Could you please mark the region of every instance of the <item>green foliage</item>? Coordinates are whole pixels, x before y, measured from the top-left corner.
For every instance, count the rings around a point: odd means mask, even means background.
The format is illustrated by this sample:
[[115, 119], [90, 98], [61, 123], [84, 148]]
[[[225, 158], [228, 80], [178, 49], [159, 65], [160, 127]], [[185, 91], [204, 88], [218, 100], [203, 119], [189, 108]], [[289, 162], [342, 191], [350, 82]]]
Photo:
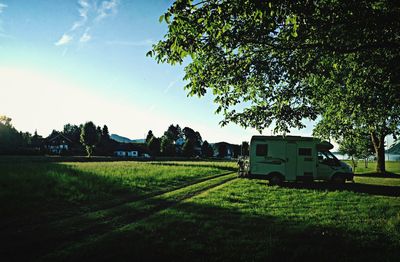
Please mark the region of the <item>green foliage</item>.
[[400, 117], [400, 40], [400, 9], [397, 1], [384, 0], [379, 2], [334, 0], [327, 1], [275, 0], [265, 1], [243, 0], [202, 1], [198, 2], [177, 0], [160, 19], [168, 23], [168, 32], [163, 40], [157, 43], [148, 54], [155, 57], [158, 62], [174, 64], [179, 63], [190, 57], [185, 70], [186, 89], [190, 95], [204, 96], [210, 90], [218, 107], [216, 112], [223, 114], [222, 126], [232, 121], [245, 127], [252, 126], [260, 131], [274, 123], [275, 131], [288, 132], [290, 127], [303, 128], [303, 118], [315, 120], [320, 116], [323, 135], [341, 136], [350, 127], [364, 129], [370, 133], [384, 172], [382, 136], [399, 133]]
[[92, 154], [94, 147], [98, 144], [100, 137], [100, 136], [95, 125], [90, 121], [91, 122], [87, 122], [82, 126], [81, 131], [80, 138], [80, 142], [85, 146], [88, 157], [90, 157]]

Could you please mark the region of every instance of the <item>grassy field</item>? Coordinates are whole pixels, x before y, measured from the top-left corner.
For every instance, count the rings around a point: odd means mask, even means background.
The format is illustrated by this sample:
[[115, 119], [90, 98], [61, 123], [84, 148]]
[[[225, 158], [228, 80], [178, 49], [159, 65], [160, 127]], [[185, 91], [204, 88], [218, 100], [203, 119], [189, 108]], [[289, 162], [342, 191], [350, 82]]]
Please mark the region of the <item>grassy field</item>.
[[[228, 260], [253, 261], [277, 260], [290, 261], [308, 260], [331, 261], [397, 261], [400, 253], [400, 177], [377, 177], [369, 172], [355, 176], [356, 184], [348, 183], [343, 187], [335, 187], [328, 183], [286, 183], [280, 187], [268, 187], [266, 181], [254, 179], [238, 179], [235, 174], [226, 174], [235, 168], [234, 162], [151, 162], [147, 163], [125, 162], [81, 163], [34, 163], [24, 160], [17, 165], [0, 161], [1, 210], [3, 223], [0, 227], [0, 260], [53, 261], [85, 261], [89, 260], [108, 261], [138, 260], [143, 261], [171, 260], [186, 261], [224, 261]], [[398, 163], [388, 163], [388, 169], [397, 174]]]
[[229, 165], [213, 164], [202, 163], [202, 164], [187, 163], [180, 165], [173, 163], [110, 162], [64, 163], [30, 162], [28, 158], [24, 161], [8, 162], [0, 162], [0, 199], [2, 214], [0, 220], [1, 224], [9, 223], [28, 218], [32, 220], [41, 220], [57, 216], [63, 216], [83, 212], [100, 207], [123, 201], [127, 198], [133, 198], [162, 191], [168, 191], [183, 185], [190, 183], [212, 176], [230, 171]]

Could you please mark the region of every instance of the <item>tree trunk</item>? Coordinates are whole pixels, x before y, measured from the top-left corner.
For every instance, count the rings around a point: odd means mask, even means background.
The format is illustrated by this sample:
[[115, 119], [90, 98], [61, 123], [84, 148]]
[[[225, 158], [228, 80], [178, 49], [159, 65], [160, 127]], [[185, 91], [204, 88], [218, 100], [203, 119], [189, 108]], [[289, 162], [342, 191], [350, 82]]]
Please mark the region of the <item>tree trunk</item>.
[[381, 174], [385, 174], [386, 170], [385, 169], [385, 155], [384, 140], [385, 136], [383, 135], [378, 136], [375, 132], [371, 133], [371, 136], [375, 151], [377, 160], [376, 172]]

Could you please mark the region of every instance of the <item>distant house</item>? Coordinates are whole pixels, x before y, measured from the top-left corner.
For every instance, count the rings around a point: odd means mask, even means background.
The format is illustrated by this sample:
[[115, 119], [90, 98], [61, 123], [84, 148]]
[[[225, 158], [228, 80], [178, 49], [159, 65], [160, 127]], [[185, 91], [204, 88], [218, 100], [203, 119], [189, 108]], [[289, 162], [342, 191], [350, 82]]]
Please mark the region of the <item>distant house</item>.
[[216, 157], [220, 158], [224, 158], [228, 159], [237, 158], [239, 154], [240, 150], [240, 146], [235, 144], [231, 144], [226, 142], [219, 142], [217, 143], [211, 144], [212, 148], [213, 148], [214, 152], [213, 156]]
[[150, 156], [149, 151], [146, 146], [142, 144], [126, 143], [119, 143], [119, 144], [115, 146], [114, 153], [115, 156], [120, 157], [128, 157], [132, 158], [143, 157], [148, 157]]
[[182, 137], [178, 137], [180, 138], [176, 139], [175, 144], [177, 146], [182, 147], [184, 145], [185, 141], [186, 140]]
[[68, 151], [72, 149], [73, 143], [71, 139], [61, 133], [57, 132], [53, 132], [50, 136], [46, 138], [44, 144], [44, 148], [51, 154], [57, 154], [59, 155]]

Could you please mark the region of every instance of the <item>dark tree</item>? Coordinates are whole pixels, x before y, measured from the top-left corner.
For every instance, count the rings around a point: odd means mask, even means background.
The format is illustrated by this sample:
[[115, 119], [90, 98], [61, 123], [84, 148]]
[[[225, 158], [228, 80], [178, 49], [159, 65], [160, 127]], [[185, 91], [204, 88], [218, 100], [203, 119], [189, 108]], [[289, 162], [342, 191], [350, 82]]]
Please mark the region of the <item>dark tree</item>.
[[161, 148], [161, 144], [160, 139], [154, 136], [152, 136], [148, 144], [148, 146], [153, 155], [154, 156], [158, 156], [160, 153]]
[[101, 133], [103, 134], [101, 135], [103, 140], [109, 140], [110, 138], [109, 130], [108, 129], [107, 125], [104, 125]]
[[63, 131], [62, 133], [74, 142], [77, 143], [81, 142], [80, 141], [80, 137], [81, 129], [77, 125], [73, 125], [68, 123], [69, 124], [64, 125]]
[[29, 133], [25, 133], [19, 132], [12, 126], [11, 122], [11, 118], [4, 116], [0, 116], [0, 154], [15, 154], [19, 153], [20, 149], [28, 145], [31, 139], [31, 135]]
[[148, 146], [150, 141], [154, 136], [154, 135], [152, 131], [153, 130], [149, 130], [147, 134], [146, 139], [145, 141]]
[[87, 122], [82, 126], [80, 138], [81, 143], [85, 146], [88, 157], [91, 157], [94, 148], [98, 143], [100, 138], [98, 130], [97, 130], [95, 125], [90, 121], [91, 122]]
[[213, 149], [209, 143], [205, 140], [202, 145], [201, 149], [202, 151], [202, 156], [204, 157], [208, 157], [206, 158], [212, 157], [214, 153]]
[[227, 147], [226, 143], [221, 143], [217, 144], [218, 146], [218, 156], [219, 158], [223, 158], [227, 156]]
[[243, 141], [241, 145], [241, 156], [249, 156], [249, 143], [247, 141]]
[[167, 156], [175, 156], [176, 153], [175, 148], [174, 142], [169, 136], [165, 135], [161, 137], [161, 151], [162, 155]]
[[186, 140], [182, 148], [182, 154], [186, 157], [193, 157], [195, 153], [195, 146], [194, 142], [190, 139]]
[[174, 126], [174, 125], [171, 124], [168, 128], [167, 131], [164, 132], [164, 136], [168, 136], [168, 138], [174, 141], [175, 141], [180, 137], [182, 136], [182, 131], [179, 125]]

